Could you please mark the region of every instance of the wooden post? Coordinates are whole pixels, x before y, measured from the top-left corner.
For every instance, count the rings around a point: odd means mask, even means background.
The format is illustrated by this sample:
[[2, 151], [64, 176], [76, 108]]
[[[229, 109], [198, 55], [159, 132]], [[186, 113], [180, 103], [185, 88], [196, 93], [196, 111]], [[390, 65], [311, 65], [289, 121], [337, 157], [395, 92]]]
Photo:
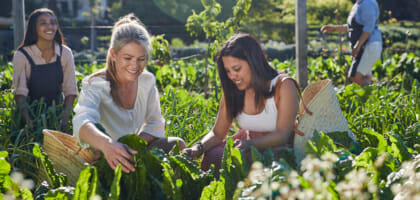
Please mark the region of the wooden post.
[[302, 90], [307, 86], [308, 79], [307, 70], [307, 33], [307, 28], [306, 5], [306, 0], [296, 0], [295, 12], [296, 20], [295, 32], [296, 44], [296, 70], [297, 80]]
[[15, 49], [20, 45], [23, 40], [25, 29], [25, 25], [24, 0], [12, 0], [12, 5], [13, 15], [12, 13], [13, 21], [13, 29], [14, 45]]
[[75, 15], [74, 16], [74, 11], [73, 0], [67, 0], [68, 12], [70, 15], [70, 16], [74, 17]]
[[95, 5], [96, 4], [92, 5], [91, 5], [90, 9], [91, 25], [91, 39], [90, 37], [91, 43], [91, 53], [94, 53], [96, 49], [96, 36], [97, 38], [96, 31], [96, 17], [95, 19], [96, 15], [94, 11], [93, 13], [93, 8]]

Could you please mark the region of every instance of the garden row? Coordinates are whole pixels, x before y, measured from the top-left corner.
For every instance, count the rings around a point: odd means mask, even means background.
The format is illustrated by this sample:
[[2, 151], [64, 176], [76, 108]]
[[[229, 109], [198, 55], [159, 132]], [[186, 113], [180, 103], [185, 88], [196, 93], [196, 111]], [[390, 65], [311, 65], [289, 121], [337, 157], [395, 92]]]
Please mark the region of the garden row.
[[[310, 155], [300, 163], [296, 163], [293, 154], [293, 149], [287, 149], [275, 155], [270, 149], [262, 153], [252, 148], [252, 164], [247, 162], [241, 151], [232, 148], [233, 144], [230, 139], [226, 148], [219, 180], [215, 175], [214, 169], [204, 172], [200, 170], [198, 162], [189, 160], [188, 156], [176, 149], [171, 154], [165, 154], [157, 149], [147, 152], [144, 141], [127, 136], [120, 140], [140, 152], [136, 157], [136, 172], [128, 175], [122, 173], [118, 168], [114, 173], [103, 159], [83, 170], [76, 185], [70, 185], [66, 179], [66, 175], [56, 171], [42, 152], [42, 128], [59, 130], [57, 124], [60, 114], [57, 108], [48, 108], [45, 113], [33, 113], [36, 117], [34, 127], [28, 127], [23, 124], [13, 102], [13, 96], [10, 90], [12, 69], [11, 65], [1, 65], [0, 136], [0, 189], [2, 197], [12, 197], [26, 199], [89, 199], [95, 196], [112, 199], [236, 199], [241, 197], [266, 198], [276, 197], [298, 199], [392, 199], [397, 196], [407, 199], [419, 198], [420, 188], [415, 183], [419, 181], [420, 121], [420, 90], [420, 58], [414, 54], [395, 55], [374, 65], [374, 76], [378, 78], [373, 85], [363, 88], [353, 85], [345, 85], [345, 67], [349, 62], [349, 57], [345, 58], [344, 65], [340, 67], [335, 59], [312, 58], [308, 62], [308, 76], [311, 82], [328, 78], [333, 81], [340, 105], [351, 129], [357, 139], [357, 144], [337, 133], [315, 133], [314, 139], [305, 146]], [[166, 121], [166, 135], [182, 137], [190, 145], [201, 138], [213, 125], [217, 112], [221, 92], [215, 65], [212, 61], [208, 62], [207, 74], [204, 74], [206, 63], [203, 59], [171, 61], [162, 66], [154, 65], [148, 66], [148, 70], [155, 74], [161, 102], [162, 112]], [[105, 66], [95, 64], [77, 66], [77, 78], [79, 83], [87, 75]], [[293, 77], [295, 72], [294, 60], [282, 61], [275, 60], [270, 63], [278, 70], [285, 70]], [[205, 75], [209, 78], [207, 95], [204, 94]], [[239, 128], [235, 126], [230, 129], [233, 134]], [[49, 178], [44, 177], [46, 171]]]

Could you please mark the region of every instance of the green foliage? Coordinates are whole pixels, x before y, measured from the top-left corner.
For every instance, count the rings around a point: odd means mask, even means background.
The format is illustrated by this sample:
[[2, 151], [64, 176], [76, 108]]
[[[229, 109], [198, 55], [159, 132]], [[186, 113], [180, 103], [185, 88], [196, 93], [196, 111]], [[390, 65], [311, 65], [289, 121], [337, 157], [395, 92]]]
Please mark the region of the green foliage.
[[224, 183], [220, 181], [212, 181], [210, 184], [203, 189], [200, 200], [218, 199], [223, 200], [221, 199], [226, 199], [226, 194], [224, 186]]
[[185, 43], [181, 40], [183, 39], [177, 38], [172, 38], [170, 44], [171, 47], [184, 47], [185, 45]]
[[112, 182], [111, 189], [109, 196], [111, 200], [118, 200], [120, 195], [120, 183], [119, 185], [121, 178], [122, 174], [121, 165], [119, 164], [116, 168], [114, 172], [114, 178]]
[[191, 93], [183, 89], [177, 89], [168, 86], [164, 91], [161, 98], [162, 113], [166, 121], [166, 134], [168, 135], [181, 137], [186, 141], [191, 144], [198, 140], [211, 129], [216, 116], [219, 103], [218, 99], [214, 97], [205, 100], [204, 97], [195, 93]]
[[[128, 174], [121, 174], [120, 169], [118, 175], [117, 171], [114, 177], [106, 174], [112, 174], [112, 170], [108, 165], [105, 159], [102, 158], [94, 164], [98, 170], [98, 176], [103, 178], [100, 180], [102, 188], [111, 188], [111, 193], [122, 199], [182, 199], [189, 198], [198, 199], [204, 187], [209, 184], [213, 175], [209, 173], [203, 172], [193, 163], [179, 154], [166, 155], [161, 149], [155, 148], [149, 151], [147, 149], [147, 143], [137, 135], [133, 134], [120, 138], [120, 142], [126, 144], [131, 148], [137, 151], [137, 155], [133, 155], [135, 171]], [[104, 195], [108, 194], [107, 190], [100, 193]], [[122, 185], [118, 189], [118, 184]]]
[[220, 4], [215, 1], [217, 0], [201, 0], [204, 10], [197, 15], [194, 9], [192, 14], [187, 19], [186, 28], [189, 33], [193, 36], [198, 36], [199, 34], [204, 33], [206, 38], [208, 41], [208, 46], [207, 48], [211, 59], [216, 55], [218, 47], [229, 37], [231, 36], [243, 21], [248, 14], [248, 10], [250, 9], [252, 0], [238, 0], [236, 4], [233, 8], [233, 16], [224, 21], [218, 21], [217, 17], [220, 13], [222, 8], [221, 8]]
[[[342, 24], [346, 23], [347, 16], [351, 9], [352, 5], [351, 1], [347, 0], [343, 0], [339, 1], [335, 0], [309, 0], [306, 2], [308, 17], [307, 15], [308, 24], [321, 24], [332, 23], [337, 24], [336, 18], [336, 14], [338, 14], [338, 19]], [[279, 6], [282, 11], [281, 17], [283, 20], [283, 22], [294, 23], [295, 21], [295, 0], [283, 0]]]
[[[80, 172], [78, 181], [77, 181], [74, 194], [73, 199], [92, 199], [98, 192], [98, 177], [97, 173], [96, 168], [95, 168], [91, 166], [88, 166]], [[116, 169], [117, 173], [118, 169]]]
[[[183, 60], [171, 61], [167, 64], [160, 66], [155, 65], [150, 71], [154, 71], [156, 75], [157, 85], [160, 91], [164, 90], [166, 86], [171, 86], [175, 88], [181, 87], [190, 91], [202, 92], [205, 82], [204, 83], [205, 75], [205, 64], [202, 60], [198, 60], [194, 59], [191, 61], [187, 62]], [[212, 90], [216, 90], [217, 86], [217, 80], [216, 67], [214, 63], [210, 62], [207, 66], [207, 75], [211, 81], [212, 86], [211, 87]]]
[[[420, 50], [420, 46], [418, 44], [418, 39], [420, 39], [420, 31], [418, 28], [414, 27], [409, 27], [389, 24], [389, 25], [383, 24], [385, 25], [383, 25], [379, 27], [382, 33], [383, 40], [384, 44], [384, 47], [394, 49], [405, 49], [403, 50], [415, 49]], [[397, 45], [399, 44], [397, 43], [401, 44], [403, 45]]]
[[242, 180], [246, 177], [248, 171], [248, 167], [246, 166], [246, 162], [239, 149], [233, 147], [233, 143], [234, 145], [233, 139], [229, 137], [227, 140], [222, 160], [220, 174], [220, 179], [225, 187], [225, 191], [226, 199], [230, 199], [232, 198], [238, 182]]
[[[5, 151], [0, 151], [0, 199], [17, 199], [32, 200], [33, 198], [32, 194], [30, 190], [32, 188], [27, 188], [27, 186], [21, 185], [20, 185], [22, 181], [23, 180], [14, 180], [13, 178], [14, 174], [10, 174], [12, 170], [10, 165], [8, 161], [6, 160], [9, 154]], [[23, 176], [18, 172], [13, 172], [18, 176]]]
[[[103, 159], [95, 165], [97, 171], [91, 166], [79, 176], [79, 186], [71, 187], [67, 185], [63, 174], [57, 174], [37, 145], [34, 149], [34, 142], [42, 142], [41, 130], [45, 127], [54, 127], [54, 120], [59, 117], [58, 109], [39, 107], [47, 110], [44, 114], [36, 109], [31, 112], [39, 117], [32, 130], [22, 125], [19, 114], [15, 108], [13, 96], [10, 89], [1, 90], [0, 113], [0, 148], [6, 150], [8, 154], [0, 153], [0, 187], [2, 198], [7, 191], [20, 191], [20, 196], [15, 198], [28, 199], [30, 194], [37, 199], [72, 199], [76, 196], [91, 197], [98, 194], [104, 198], [122, 199], [140, 196], [146, 198], [164, 199], [257, 198], [299, 198], [294, 194], [307, 195], [311, 192], [321, 199], [345, 199], [346, 189], [359, 180], [361, 190], [355, 192], [361, 197], [388, 199], [402, 193], [412, 195], [414, 190], [407, 182], [416, 182], [415, 176], [405, 173], [418, 163], [418, 154], [420, 150], [419, 91], [419, 58], [414, 54], [409, 53], [393, 56], [375, 64], [373, 69], [374, 77], [379, 77], [373, 85], [361, 88], [356, 85], [343, 85], [345, 80], [344, 69], [332, 58], [319, 58], [309, 59], [309, 81], [313, 82], [319, 79], [332, 78], [340, 105], [351, 130], [357, 138], [357, 145], [340, 133], [318, 133], [308, 145], [311, 156], [303, 163], [294, 163], [292, 148], [276, 154], [269, 149], [261, 151], [251, 148], [250, 152], [241, 152], [228, 143], [225, 152], [222, 170], [218, 180], [213, 168], [207, 172], [201, 171], [198, 162], [190, 160], [177, 149], [168, 155], [157, 149], [148, 150], [145, 141], [129, 138], [124, 141], [137, 150], [140, 155], [136, 156], [136, 173], [123, 174], [120, 169], [113, 171]], [[204, 136], [212, 127], [217, 114], [221, 94], [214, 63], [210, 62], [209, 74], [212, 92], [208, 99], [203, 98], [204, 60], [195, 59], [186, 61], [172, 61], [161, 67], [156, 65], [148, 66], [155, 75], [158, 86], [163, 114], [166, 120], [166, 136], [180, 136], [190, 145]], [[14, 188], [12, 176], [6, 177], [15, 171], [20, 171], [27, 177], [34, 179], [38, 187], [32, 195], [30, 190], [25, 190]], [[278, 70], [285, 70], [294, 77], [295, 69], [294, 60], [272, 60], [271, 64]], [[105, 65], [77, 65], [78, 80]], [[396, 191], [398, 184], [411, 190]], [[252, 155], [252, 164], [245, 159], [247, 153]], [[11, 77], [5, 75], [2, 84], [11, 81]], [[44, 173], [48, 173], [42, 168], [48, 168], [49, 178], [45, 178]], [[6, 75], [10, 67], [3, 67]], [[312, 200], [315, 196], [303, 196]], [[9, 162], [4, 161], [9, 154]], [[43, 182], [43, 178], [52, 183]], [[233, 132], [238, 127], [232, 127]]]
[[67, 185], [67, 176], [64, 174], [57, 173], [54, 168], [53, 165], [48, 158], [48, 156], [43, 152], [41, 150], [38, 144], [35, 144], [33, 148], [33, 155], [37, 158], [40, 163], [42, 172], [44, 173], [47, 178], [48, 185], [53, 189], [65, 186]]
[[169, 52], [169, 43], [164, 37], [164, 35], [156, 35], [158, 36], [153, 36], [151, 40], [152, 48], [153, 50], [152, 57], [161, 61], [162, 62], [168, 62], [171, 56]]
[[0, 68], [0, 80], [2, 80], [2, 81], [0, 85], [0, 91], [2, 91], [11, 88], [12, 82], [13, 66], [9, 63], [6, 65], [2, 65]]
[[318, 155], [322, 155], [327, 152], [333, 152], [338, 150], [338, 149], [331, 138], [330, 138], [325, 134], [321, 132], [319, 133], [316, 131], [314, 131], [313, 137], [305, 146], [305, 151], [308, 153]]

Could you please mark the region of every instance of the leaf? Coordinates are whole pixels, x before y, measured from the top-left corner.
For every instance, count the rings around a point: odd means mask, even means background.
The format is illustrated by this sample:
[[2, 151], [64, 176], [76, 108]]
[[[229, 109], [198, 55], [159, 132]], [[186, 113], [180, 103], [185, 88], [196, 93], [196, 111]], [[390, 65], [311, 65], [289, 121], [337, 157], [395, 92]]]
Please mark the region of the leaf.
[[96, 168], [88, 165], [80, 172], [78, 180], [76, 184], [74, 199], [90, 199], [96, 195], [97, 194], [98, 182], [98, 178]]
[[363, 131], [363, 132], [370, 142], [370, 146], [372, 146], [376, 147], [379, 152], [386, 152], [388, 147], [387, 141], [386, 140], [383, 135], [382, 135], [371, 129], [364, 128]]
[[222, 200], [226, 199], [226, 192], [224, 187], [224, 183], [221, 181], [212, 181], [209, 186], [205, 187], [202, 192], [200, 200]]
[[229, 171], [231, 167], [232, 163], [232, 160], [230, 154], [231, 150], [233, 147], [233, 139], [230, 137], [228, 137], [226, 141], [226, 143], [223, 156], [222, 158], [221, 169], [223, 169]]
[[264, 158], [263, 156], [254, 146], [250, 146], [250, 149], [249, 147], [251, 154], [252, 162], [254, 162], [258, 161], [262, 163], [263, 163]]
[[47, 181], [51, 188], [57, 188], [62, 187], [67, 185], [67, 176], [64, 174], [58, 174], [55, 170], [51, 162], [49, 161], [48, 156], [43, 153], [40, 148], [38, 144], [35, 143], [33, 149], [33, 155], [39, 160], [41, 164], [41, 168], [43, 169], [46, 174], [48, 178]]
[[307, 153], [314, 154], [318, 156], [322, 155], [327, 152], [331, 152], [332, 153], [338, 150], [337, 149], [337, 148], [333, 141], [330, 137], [325, 134], [321, 132], [314, 131], [314, 134], [311, 140], [306, 144], [305, 145], [305, 150]]
[[356, 146], [357, 144], [353, 140], [350, 136], [349, 138], [348, 132], [344, 131], [345, 132], [328, 132], [327, 135], [335, 142], [333, 143], [340, 147], [350, 149]]
[[233, 195], [236, 188], [237, 183], [241, 180], [245, 178], [248, 172], [246, 170], [243, 166], [243, 161], [241, 152], [238, 148], [234, 148], [233, 145], [233, 141], [231, 137], [230, 136], [227, 140], [222, 160], [220, 180], [224, 180], [225, 185], [226, 197], [227, 199], [231, 199]]
[[355, 162], [356, 160], [356, 164], [353, 166], [356, 168], [365, 168], [367, 172], [371, 172], [371, 173], [375, 172], [374, 161], [375, 161], [377, 157], [379, 152], [377, 148], [367, 147], [369, 148], [365, 148], [360, 155], [356, 157]]
[[122, 173], [121, 166], [122, 165], [118, 164], [115, 170], [114, 177], [111, 188], [111, 191], [109, 195], [109, 199], [112, 200], [119, 200], [120, 192], [120, 181]]
[[92, 199], [96, 194], [97, 196], [99, 184], [98, 179], [97, 169], [95, 167], [91, 166], [90, 168], [91, 168], [92, 177], [90, 183], [88, 193], [88, 199]]
[[87, 166], [80, 172], [79, 177], [76, 184], [75, 189], [74, 198], [77, 199], [86, 199], [88, 198], [89, 182], [91, 175], [90, 168], [91, 167]]
[[58, 200], [56, 199], [63, 200], [67, 200], [72, 199], [74, 192], [74, 188], [72, 187], [59, 187], [59, 188], [48, 191], [48, 192], [44, 197], [45, 200]]
[[263, 155], [264, 155], [263, 158], [263, 165], [266, 166], [270, 166], [271, 164], [274, 160], [274, 154], [271, 148], [267, 148], [266, 150], [265, 148]]
[[164, 163], [163, 161], [162, 165], [163, 169], [163, 179], [162, 186], [163, 190], [169, 199], [182, 199], [181, 187], [182, 187], [182, 180], [178, 179], [175, 179], [174, 174], [171, 167], [168, 163]]
[[21, 190], [21, 198], [25, 200], [33, 200], [33, 196], [31, 191], [29, 189], [25, 188], [24, 188], [22, 189]]
[[390, 153], [402, 163], [404, 161], [408, 161], [406, 160], [412, 159], [412, 155], [409, 153], [408, 149], [404, 143], [404, 142], [400, 135], [399, 135], [392, 133], [387, 133], [385, 134], [389, 136], [390, 143], [391, 141], [391, 146], [388, 146], [388, 152]]
[[0, 157], [0, 177], [4, 176], [9, 174], [11, 170], [11, 168], [10, 164], [6, 161], [4, 157]]

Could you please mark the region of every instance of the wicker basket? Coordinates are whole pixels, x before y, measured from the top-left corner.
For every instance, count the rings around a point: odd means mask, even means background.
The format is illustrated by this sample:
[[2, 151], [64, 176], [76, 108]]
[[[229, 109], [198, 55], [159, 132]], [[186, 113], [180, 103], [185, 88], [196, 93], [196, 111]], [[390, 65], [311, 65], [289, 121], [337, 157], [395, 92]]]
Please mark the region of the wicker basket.
[[75, 185], [78, 179], [79, 173], [84, 167], [86, 162], [88, 164], [95, 162], [95, 154], [89, 149], [82, 149], [78, 144], [77, 138], [62, 132], [51, 130], [45, 129], [42, 131], [44, 135], [43, 148], [44, 152], [48, 155], [49, 160], [53, 163], [54, 167], [57, 171], [61, 172], [67, 175], [68, 183], [71, 185]]
[[348, 123], [341, 110], [338, 100], [330, 79], [319, 81], [308, 86], [303, 92], [302, 97], [308, 108], [313, 113], [310, 115], [304, 111], [303, 103], [301, 102], [299, 108], [299, 121], [297, 129], [305, 134], [302, 136], [295, 134], [294, 139], [294, 148], [296, 161], [299, 165], [302, 159], [306, 156], [305, 149], [305, 144], [312, 138], [314, 130], [325, 133], [341, 131], [342, 132], [347, 132], [350, 137], [355, 140], [353, 133], [348, 129]]

